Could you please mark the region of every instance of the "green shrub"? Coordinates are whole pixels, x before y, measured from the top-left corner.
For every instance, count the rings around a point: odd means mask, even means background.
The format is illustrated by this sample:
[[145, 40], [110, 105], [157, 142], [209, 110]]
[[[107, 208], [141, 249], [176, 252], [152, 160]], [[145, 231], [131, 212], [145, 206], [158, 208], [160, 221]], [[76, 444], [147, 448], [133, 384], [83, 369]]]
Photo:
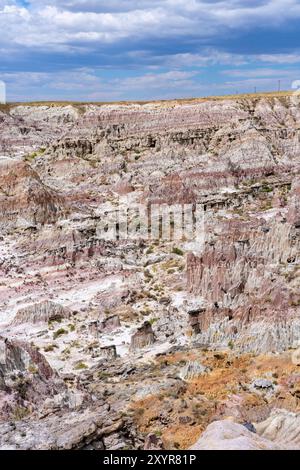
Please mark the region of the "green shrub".
[[272, 188], [268, 186], [263, 186], [261, 190], [262, 192], [267, 193], [273, 192], [273, 188]]
[[75, 368], [76, 370], [80, 370], [87, 369], [88, 367], [85, 363], [81, 362], [80, 362], [76, 364]]
[[174, 247], [172, 251], [173, 254], [178, 254], [176, 255], [183, 256], [184, 254], [184, 252], [180, 249], [176, 247]]
[[68, 333], [64, 328], [61, 328], [59, 329], [53, 333], [53, 339], [56, 339], [61, 336]]
[[27, 155], [25, 158], [25, 160], [29, 162], [32, 161], [39, 156], [40, 156], [44, 154], [46, 150], [45, 148], [42, 148], [36, 151], [31, 154]]

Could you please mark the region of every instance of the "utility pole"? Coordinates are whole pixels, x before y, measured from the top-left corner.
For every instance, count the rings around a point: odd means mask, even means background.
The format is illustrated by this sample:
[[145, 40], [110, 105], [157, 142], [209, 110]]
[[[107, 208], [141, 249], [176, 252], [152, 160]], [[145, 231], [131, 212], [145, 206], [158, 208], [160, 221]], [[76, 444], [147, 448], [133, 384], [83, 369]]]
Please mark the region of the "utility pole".
[[254, 90], [255, 95], [257, 92], [257, 87], [255, 85]]
[[278, 92], [282, 91], [281, 90], [281, 80], [278, 80]]

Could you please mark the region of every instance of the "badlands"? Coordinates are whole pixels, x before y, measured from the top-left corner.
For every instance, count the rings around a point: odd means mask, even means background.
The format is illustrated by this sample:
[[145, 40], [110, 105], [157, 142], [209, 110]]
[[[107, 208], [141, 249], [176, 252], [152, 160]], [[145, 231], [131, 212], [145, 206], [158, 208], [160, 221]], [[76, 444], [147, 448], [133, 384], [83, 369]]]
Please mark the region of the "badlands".
[[[297, 97], [287, 94], [265, 95], [162, 102], [110, 104], [40, 103], [0, 105], [0, 449], [85, 449], [89, 450], [176, 449], [300, 449], [300, 273], [299, 262], [300, 218], [300, 103]], [[99, 226], [112, 217], [113, 207], [132, 207], [136, 204], [202, 208], [204, 216], [203, 243], [198, 248], [192, 240], [160, 237], [104, 237]], [[102, 209], [106, 204], [109, 208], [104, 217]]]

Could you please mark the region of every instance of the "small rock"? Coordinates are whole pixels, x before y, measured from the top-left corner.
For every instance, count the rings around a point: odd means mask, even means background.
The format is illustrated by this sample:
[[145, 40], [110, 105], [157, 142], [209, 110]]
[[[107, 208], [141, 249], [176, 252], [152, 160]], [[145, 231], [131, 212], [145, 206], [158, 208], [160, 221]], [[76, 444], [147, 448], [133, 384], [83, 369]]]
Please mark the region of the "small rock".
[[253, 424], [249, 422], [245, 422], [244, 421], [243, 426], [251, 432], [254, 433], [256, 433], [256, 430]]
[[144, 446], [144, 450], [162, 450], [164, 449], [162, 440], [155, 434], [154, 433], [150, 433], [146, 438]]
[[258, 378], [252, 382], [252, 386], [257, 389], [266, 389], [273, 388], [273, 383], [269, 380], [262, 378]]

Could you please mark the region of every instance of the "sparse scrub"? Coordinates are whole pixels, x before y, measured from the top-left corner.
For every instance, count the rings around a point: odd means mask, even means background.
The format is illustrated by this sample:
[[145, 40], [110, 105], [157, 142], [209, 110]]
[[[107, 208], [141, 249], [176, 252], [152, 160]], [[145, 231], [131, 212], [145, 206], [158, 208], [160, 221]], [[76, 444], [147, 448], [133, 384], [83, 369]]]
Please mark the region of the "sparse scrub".
[[28, 372], [32, 374], [36, 374], [38, 373], [38, 369], [37, 367], [33, 365], [29, 365], [28, 368]]
[[46, 150], [45, 148], [42, 148], [30, 154], [25, 157], [25, 160], [29, 162], [33, 161], [34, 159], [44, 154]]
[[21, 407], [16, 407], [14, 411], [14, 412], [13, 416], [15, 421], [20, 421], [24, 419], [29, 414], [29, 410], [27, 408]]
[[136, 410], [136, 414], [141, 417], [142, 416], [144, 415], [145, 411], [145, 409], [144, 408], [140, 408]]
[[58, 346], [54, 344], [51, 344], [44, 347], [44, 349], [45, 352], [53, 352], [55, 348], [56, 349], [58, 348]]
[[83, 370], [88, 368], [88, 367], [84, 362], [80, 362], [76, 364], [75, 369], [76, 370]]
[[54, 340], [61, 336], [67, 334], [68, 332], [63, 328], [61, 328], [59, 329], [53, 333], [53, 338]]
[[184, 254], [184, 252], [180, 249], [176, 247], [174, 247], [172, 251], [172, 253], [177, 255], [179, 256], [183, 256]]
[[262, 192], [264, 193], [268, 193], [273, 192], [273, 188], [272, 188], [269, 186], [263, 186], [261, 189]]

